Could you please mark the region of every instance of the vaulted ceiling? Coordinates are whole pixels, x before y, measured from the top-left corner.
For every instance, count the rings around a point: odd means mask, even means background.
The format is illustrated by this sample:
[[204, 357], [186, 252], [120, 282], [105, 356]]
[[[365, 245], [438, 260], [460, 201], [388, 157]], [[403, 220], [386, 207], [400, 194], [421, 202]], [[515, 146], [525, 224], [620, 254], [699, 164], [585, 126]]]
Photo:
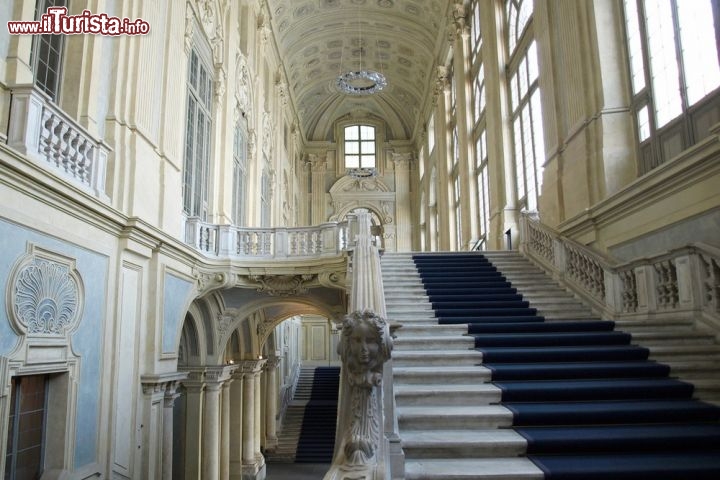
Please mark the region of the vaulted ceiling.
[[[360, 111], [379, 116], [388, 122], [391, 136], [397, 139], [409, 139], [415, 130], [423, 103], [432, 88], [435, 59], [443, 44], [448, 10], [453, 2], [449, 0], [268, 0], [271, 17], [271, 24], [284, 67], [291, 96], [296, 107], [302, 131], [308, 140], [322, 140], [326, 138], [333, 121], [349, 113]], [[339, 74], [360, 69], [374, 70], [383, 74], [387, 80], [387, 86], [378, 94], [359, 96], [340, 93], [334, 85]]]

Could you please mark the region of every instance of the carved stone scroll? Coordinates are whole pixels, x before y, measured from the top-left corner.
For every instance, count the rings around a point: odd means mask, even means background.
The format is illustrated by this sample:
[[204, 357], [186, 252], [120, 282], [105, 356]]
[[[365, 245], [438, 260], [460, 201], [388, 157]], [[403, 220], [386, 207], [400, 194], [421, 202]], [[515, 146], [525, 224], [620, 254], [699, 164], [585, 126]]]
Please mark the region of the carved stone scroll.
[[387, 322], [370, 310], [352, 312], [343, 318], [341, 338], [338, 350], [342, 363], [341, 388], [335, 457], [331, 468], [324, 480], [338, 479], [370, 480], [376, 478], [377, 471], [384, 469], [380, 450], [384, 448], [382, 394], [383, 365], [391, 358], [392, 342]]

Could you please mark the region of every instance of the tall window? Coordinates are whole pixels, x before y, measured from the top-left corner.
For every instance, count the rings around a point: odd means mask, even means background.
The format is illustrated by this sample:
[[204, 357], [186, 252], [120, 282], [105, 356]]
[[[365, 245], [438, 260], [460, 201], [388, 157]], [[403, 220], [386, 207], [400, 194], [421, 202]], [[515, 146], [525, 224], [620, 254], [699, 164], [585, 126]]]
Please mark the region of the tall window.
[[471, 48], [472, 54], [471, 58], [472, 92], [473, 135], [475, 147], [475, 167], [474, 172], [477, 186], [480, 235], [476, 248], [483, 249], [487, 248], [489, 225], [488, 159], [486, 135], [486, 105], [484, 67], [482, 53], [482, 36], [480, 22], [480, 15], [479, 0], [474, 0], [471, 5]]
[[234, 225], [243, 226], [245, 221], [245, 201], [246, 187], [247, 165], [247, 131], [244, 117], [241, 118], [235, 128], [233, 147], [233, 178], [232, 217]]
[[210, 143], [212, 127], [211, 116], [212, 95], [213, 88], [211, 74], [194, 48], [190, 56], [188, 79], [186, 130], [183, 187], [183, 207], [185, 214], [206, 220], [208, 211], [208, 190], [210, 159]]
[[[624, 0], [627, 46], [630, 63], [633, 106], [636, 118], [638, 139], [644, 146], [644, 160], [641, 166], [641, 174], [653, 168], [705, 136], [708, 132], [700, 131], [693, 117], [694, 107], [720, 86], [720, 66], [718, 56], [719, 23], [717, 3], [712, 0]], [[684, 138], [684, 142], [666, 143], [659, 136]]]
[[8, 480], [33, 480], [41, 476], [43, 469], [47, 400], [47, 387], [48, 377], [41, 375], [12, 377], [7, 444], [4, 478]]
[[352, 125], [344, 128], [344, 156], [346, 168], [359, 168], [366, 169], [375, 168], [376, 164], [376, 144], [375, 127], [368, 125]]
[[542, 172], [544, 160], [544, 144], [540, 100], [537, 50], [532, 31], [532, 0], [506, 0], [506, 28], [510, 59], [508, 74], [511, 97], [512, 125], [516, 180], [519, 204], [524, 210], [536, 210], [538, 197], [542, 181]]
[[[38, 35], [33, 37], [32, 60], [35, 83], [37, 87], [51, 97], [52, 101], [57, 101], [59, 93], [63, 51], [64, 35]], [[37, 0], [36, 5], [35, 16], [36, 20], [40, 20], [41, 15], [45, 14], [50, 7], [67, 7], [67, 0]]]

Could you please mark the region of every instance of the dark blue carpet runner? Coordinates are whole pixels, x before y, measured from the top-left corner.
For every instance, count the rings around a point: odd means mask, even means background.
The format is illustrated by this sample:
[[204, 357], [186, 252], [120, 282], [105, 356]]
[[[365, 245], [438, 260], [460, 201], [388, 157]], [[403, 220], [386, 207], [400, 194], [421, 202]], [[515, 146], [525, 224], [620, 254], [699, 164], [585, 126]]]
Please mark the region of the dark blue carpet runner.
[[622, 480], [626, 479], [681, 480], [720, 479], [720, 408], [694, 399], [692, 385], [669, 377], [670, 367], [648, 360], [649, 350], [633, 344], [630, 335], [616, 330], [612, 321], [546, 321], [482, 254], [475, 253], [417, 255], [413, 257], [440, 324], [468, 324], [468, 333], [475, 337], [475, 348], [483, 353], [483, 365], [491, 370], [493, 383], [502, 390], [502, 404], [514, 414], [513, 428], [528, 441], [528, 456], [551, 480]]
[[331, 463], [334, 449], [339, 383], [340, 367], [317, 367], [314, 373], [313, 384], [310, 399], [305, 409], [301, 432], [298, 442], [295, 463]]

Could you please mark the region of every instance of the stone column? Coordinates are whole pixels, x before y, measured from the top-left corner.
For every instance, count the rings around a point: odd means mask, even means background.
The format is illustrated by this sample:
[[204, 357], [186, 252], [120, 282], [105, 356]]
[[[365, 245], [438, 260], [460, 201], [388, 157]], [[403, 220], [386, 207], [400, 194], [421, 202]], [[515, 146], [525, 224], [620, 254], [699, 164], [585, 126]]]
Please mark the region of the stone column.
[[449, 178], [450, 179], [449, 160], [452, 156], [451, 145], [449, 141], [447, 129], [448, 109], [451, 87], [448, 78], [447, 66], [437, 67], [437, 78], [435, 86], [435, 93], [437, 101], [435, 112], [435, 128], [436, 140], [435, 151], [437, 171], [436, 200], [436, 207], [438, 212], [444, 212], [437, 217], [438, 241], [437, 250], [446, 251], [451, 249], [451, 213]]
[[220, 480], [229, 480], [230, 476], [230, 445], [231, 417], [230, 413], [231, 407], [231, 386], [233, 379], [232, 377], [224, 382], [221, 395], [221, 432], [220, 455]]
[[242, 435], [242, 474], [244, 479], [259, 479], [264, 478], [264, 460], [259, 451], [259, 430], [256, 425], [258, 420], [256, 415], [259, 408], [257, 404], [256, 393], [260, 372], [267, 360], [247, 360], [241, 362], [240, 367], [243, 373], [243, 389], [242, 408], [243, 412]]
[[202, 442], [201, 437], [202, 433], [203, 411], [203, 394], [205, 387], [204, 378], [202, 369], [192, 368], [189, 373], [188, 379], [183, 382], [186, 393], [185, 440], [184, 465], [185, 480], [197, 480], [201, 479], [201, 460]]
[[401, 252], [409, 252], [412, 248], [412, 239], [410, 197], [410, 168], [412, 157], [412, 153], [393, 153], [392, 157], [395, 167], [396, 213], [396, 251]]
[[178, 381], [169, 382], [166, 388], [164, 400], [163, 419], [163, 440], [162, 463], [162, 480], [172, 480], [173, 454], [173, 417], [175, 400], [178, 395], [177, 393]]
[[255, 385], [254, 390], [255, 399], [254, 406], [255, 417], [254, 426], [254, 430], [255, 440], [254, 444], [255, 450], [255, 458], [259, 465], [263, 463], [264, 458], [261, 453], [262, 441], [262, 394], [261, 396], [262, 388], [262, 367], [254, 376]]
[[277, 368], [280, 363], [280, 357], [272, 357], [267, 360], [265, 368], [267, 374], [266, 383], [266, 439], [265, 446], [266, 450], [275, 450], [278, 444], [277, 431], [277, 405], [278, 401], [277, 380]]
[[223, 384], [214, 382], [206, 384], [205, 395], [204, 411], [202, 457], [202, 480], [217, 480], [219, 477], [219, 440], [220, 436], [219, 427], [219, 406], [220, 392]]
[[459, 149], [459, 169], [461, 196], [465, 201], [461, 202], [462, 235], [461, 244], [457, 246], [459, 250], [466, 250], [472, 246], [470, 242], [479, 239], [477, 189], [474, 179], [474, 160], [471, 133], [473, 127], [471, 95], [467, 88], [472, 84], [468, 80], [470, 64], [468, 56], [470, 50], [469, 46], [470, 26], [466, 19], [465, 7], [460, 3], [455, 3], [453, 13], [453, 24], [449, 27], [455, 29], [454, 42], [453, 68], [456, 87], [456, 109], [455, 120], [457, 125]]
[[230, 399], [231, 405], [229, 417], [231, 436], [230, 434], [229, 447], [230, 480], [242, 480], [242, 474], [243, 416], [243, 372], [235, 372], [232, 377], [233, 381], [230, 386]]

